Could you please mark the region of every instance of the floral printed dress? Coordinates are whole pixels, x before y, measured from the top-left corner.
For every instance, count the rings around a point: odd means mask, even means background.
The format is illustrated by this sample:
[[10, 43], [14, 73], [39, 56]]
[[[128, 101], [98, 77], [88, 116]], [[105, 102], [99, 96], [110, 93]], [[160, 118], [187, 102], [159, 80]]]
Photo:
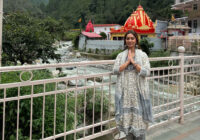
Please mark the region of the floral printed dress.
[[[149, 61], [145, 64], [143, 60], [142, 61], [143, 54], [148, 60], [148, 58], [142, 51], [138, 50], [136, 50], [137, 55], [136, 55], [134, 59], [136, 63], [138, 63], [141, 67], [141, 71], [138, 73], [133, 65], [131, 64], [122, 72], [124, 73], [119, 73], [119, 69], [120, 65], [124, 63], [120, 61], [127, 61], [127, 54], [125, 59], [123, 55], [123, 53], [127, 52], [123, 52], [119, 54], [115, 62], [114, 66], [113, 71], [118, 74], [118, 79], [116, 87], [115, 100], [116, 115], [115, 118], [117, 125], [118, 129], [123, 132], [127, 135], [131, 133], [136, 137], [138, 137], [142, 135], [145, 135], [146, 130], [146, 123], [143, 118], [143, 111], [141, 103], [141, 94], [139, 93], [143, 92], [140, 90], [143, 85], [137, 84], [141, 82], [139, 82], [140, 76], [145, 77], [148, 75], [150, 67], [149, 62]], [[139, 56], [142, 59], [138, 59]]]

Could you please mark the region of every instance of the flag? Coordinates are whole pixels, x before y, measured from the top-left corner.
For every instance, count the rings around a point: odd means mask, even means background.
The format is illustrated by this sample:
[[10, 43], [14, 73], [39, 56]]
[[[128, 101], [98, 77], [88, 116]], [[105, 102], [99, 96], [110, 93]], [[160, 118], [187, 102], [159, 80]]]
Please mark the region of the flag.
[[78, 21], [80, 23], [82, 21], [81, 17]]
[[175, 21], [176, 20], [174, 16], [174, 14], [172, 14], [171, 19], [171, 21]]

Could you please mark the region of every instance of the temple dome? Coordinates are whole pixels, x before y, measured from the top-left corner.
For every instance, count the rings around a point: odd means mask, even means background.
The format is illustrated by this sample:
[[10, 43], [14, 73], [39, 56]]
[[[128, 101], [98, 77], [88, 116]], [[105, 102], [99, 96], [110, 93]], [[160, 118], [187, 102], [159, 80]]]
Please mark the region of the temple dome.
[[133, 11], [133, 12], [130, 16], [126, 21], [124, 25], [124, 28], [127, 30], [136, 30], [136, 32], [143, 32], [147, 31], [148, 33], [151, 32], [151, 33], [155, 32], [155, 29], [153, 23], [149, 17], [146, 13], [141, 5], [139, 5], [136, 11]]
[[86, 26], [85, 32], [94, 32], [94, 27], [90, 19], [88, 23]]
[[133, 30], [138, 33], [141, 34], [150, 34], [155, 33], [155, 28], [153, 23], [149, 17], [146, 13], [141, 5], [139, 5], [136, 10], [137, 11], [133, 11], [133, 13], [129, 16], [124, 25], [120, 30], [117, 30], [111, 29], [111, 33], [123, 32], [127, 32], [129, 30]]

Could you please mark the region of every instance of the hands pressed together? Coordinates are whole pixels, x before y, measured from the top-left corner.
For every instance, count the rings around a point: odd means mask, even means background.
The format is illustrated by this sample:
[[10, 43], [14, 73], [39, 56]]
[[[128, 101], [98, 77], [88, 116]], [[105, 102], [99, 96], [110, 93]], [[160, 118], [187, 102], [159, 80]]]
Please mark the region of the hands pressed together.
[[139, 73], [141, 69], [141, 68], [139, 64], [136, 64], [133, 58], [133, 56], [131, 50], [128, 50], [128, 61], [127, 59], [126, 63], [122, 64], [120, 67], [120, 72], [124, 70], [130, 63], [133, 64], [133, 65]]

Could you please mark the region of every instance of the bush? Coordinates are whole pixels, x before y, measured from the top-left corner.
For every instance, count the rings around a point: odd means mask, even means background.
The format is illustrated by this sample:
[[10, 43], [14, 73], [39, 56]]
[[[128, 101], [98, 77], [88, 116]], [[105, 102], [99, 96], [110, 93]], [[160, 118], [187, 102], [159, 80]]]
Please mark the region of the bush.
[[65, 32], [64, 35], [63, 40], [67, 41], [71, 41], [75, 38], [80, 35], [80, 32], [73, 32], [67, 31], [69, 32]]
[[89, 47], [88, 53], [92, 53], [91, 47], [90, 49]]
[[123, 51], [124, 50], [116, 50], [118, 51], [114, 51], [111, 55], [111, 59], [116, 59], [117, 55]]
[[101, 32], [100, 34], [102, 37], [102, 39], [106, 39], [107, 37], [106, 33], [105, 32]]
[[[151, 57], [166, 57], [170, 56], [170, 51], [155, 51], [157, 52], [152, 52], [150, 56]], [[166, 61], [154, 61], [149, 63], [151, 63], [151, 67], [161, 67], [168, 66], [168, 61], [164, 60]]]
[[99, 49], [97, 48], [96, 47], [95, 53], [98, 54], [99, 53]]
[[148, 38], [144, 38], [142, 39], [141, 39], [139, 43], [142, 50], [149, 56], [151, 52], [150, 53], [151, 48], [155, 45], [149, 41]]

